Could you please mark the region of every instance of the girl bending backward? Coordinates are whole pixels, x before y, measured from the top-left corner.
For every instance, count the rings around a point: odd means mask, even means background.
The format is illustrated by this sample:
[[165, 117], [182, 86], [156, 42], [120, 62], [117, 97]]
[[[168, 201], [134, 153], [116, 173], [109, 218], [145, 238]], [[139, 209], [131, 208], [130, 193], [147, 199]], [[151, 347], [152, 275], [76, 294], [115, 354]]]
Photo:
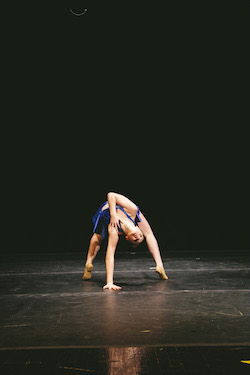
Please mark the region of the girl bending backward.
[[165, 273], [158, 244], [156, 239], [150, 226], [144, 215], [140, 211], [138, 206], [126, 197], [120, 194], [111, 192], [107, 194], [107, 201], [101, 205], [93, 217], [94, 228], [92, 238], [91, 237], [83, 278], [85, 280], [90, 279], [93, 268], [93, 262], [100, 248], [102, 240], [108, 233], [109, 235], [106, 256], [106, 261], [107, 281], [103, 289], [114, 290], [118, 290], [122, 288], [114, 284], [113, 280], [114, 268], [114, 257], [117, 245], [119, 240], [119, 236], [125, 235], [126, 240], [130, 241], [135, 246], [139, 245], [145, 238], [148, 248], [153, 257], [156, 264], [156, 268], [155, 270], [159, 275], [161, 279], [168, 279]]

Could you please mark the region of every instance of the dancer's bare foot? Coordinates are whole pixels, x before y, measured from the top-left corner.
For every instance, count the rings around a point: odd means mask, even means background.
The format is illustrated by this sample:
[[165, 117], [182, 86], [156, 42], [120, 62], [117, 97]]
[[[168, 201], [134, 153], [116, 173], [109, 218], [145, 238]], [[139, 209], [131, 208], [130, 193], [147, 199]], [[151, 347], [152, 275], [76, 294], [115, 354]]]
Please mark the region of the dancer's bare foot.
[[93, 269], [93, 264], [89, 263], [87, 264], [86, 264], [84, 273], [83, 278], [83, 280], [86, 280], [91, 279], [92, 275], [91, 276], [91, 272]]
[[168, 278], [166, 274], [165, 275], [165, 271], [164, 268], [158, 265], [157, 264], [155, 271], [155, 272], [159, 274], [160, 278], [163, 279], [167, 280]]

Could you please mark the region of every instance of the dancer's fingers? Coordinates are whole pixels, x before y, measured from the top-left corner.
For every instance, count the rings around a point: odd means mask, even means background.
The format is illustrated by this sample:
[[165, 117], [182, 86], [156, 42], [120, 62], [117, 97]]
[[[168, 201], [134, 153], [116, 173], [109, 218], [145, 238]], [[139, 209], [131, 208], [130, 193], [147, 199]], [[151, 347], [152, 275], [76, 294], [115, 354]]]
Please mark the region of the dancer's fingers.
[[104, 290], [120, 290], [121, 288], [121, 287], [111, 283], [108, 284], [103, 287]]

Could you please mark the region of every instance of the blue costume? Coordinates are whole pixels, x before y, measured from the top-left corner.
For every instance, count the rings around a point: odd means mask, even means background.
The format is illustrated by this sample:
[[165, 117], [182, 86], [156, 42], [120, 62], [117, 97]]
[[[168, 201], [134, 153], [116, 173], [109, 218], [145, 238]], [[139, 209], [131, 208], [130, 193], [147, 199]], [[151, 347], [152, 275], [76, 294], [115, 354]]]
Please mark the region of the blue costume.
[[[101, 209], [108, 203], [106, 200], [106, 202], [102, 204], [94, 215], [92, 219], [94, 226], [93, 233], [95, 233], [100, 234], [103, 239], [106, 236], [107, 232], [107, 227], [110, 222], [110, 211], [108, 206], [105, 210]], [[138, 222], [141, 222], [140, 213], [139, 207], [137, 205], [137, 213], [134, 221], [120, 205], [116, 205], [116, 209], [119, 209], [124, 212], [127, 217], [128, 217], [136, 226]], [[119, 231], [123, 233], [123, 231], [120, 224], [118, 228]]]

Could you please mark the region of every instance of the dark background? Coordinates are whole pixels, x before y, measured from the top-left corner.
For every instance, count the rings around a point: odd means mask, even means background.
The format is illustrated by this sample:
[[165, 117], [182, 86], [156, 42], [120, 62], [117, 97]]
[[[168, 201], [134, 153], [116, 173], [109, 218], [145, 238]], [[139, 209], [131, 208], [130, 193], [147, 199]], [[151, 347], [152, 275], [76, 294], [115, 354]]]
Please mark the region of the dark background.
[[[1, 251], [8, 253], [77, 252], [86, 251], [92, 228], [91, 217], [110, 191], [121, 192], [136, 202], [148, 219], [163, 250], [249, 250], [248, 159], [248, 147], [246, 107], [248, 32], [249, 3], [245, 2], [227, 7], [209, 3], [202, 4], [153, 2], [147, 7], [145, 3], [78, 1], [73, 0], [61, 5], [34, 4], [30, 9], [27, 4], [6, 5], [1, 18], [4, 26], [3, 51], [3, 86], [4, 96], [2, 116], [4, 125], [3, 136], [3, 180], [6, 187], [3, 198], [5, 208]], [[87, 7], [87, 13], [79, 17], [71, 15], [70, 8], [79, 13]], [[122, 241], [120, 252], [127, 248]]]

